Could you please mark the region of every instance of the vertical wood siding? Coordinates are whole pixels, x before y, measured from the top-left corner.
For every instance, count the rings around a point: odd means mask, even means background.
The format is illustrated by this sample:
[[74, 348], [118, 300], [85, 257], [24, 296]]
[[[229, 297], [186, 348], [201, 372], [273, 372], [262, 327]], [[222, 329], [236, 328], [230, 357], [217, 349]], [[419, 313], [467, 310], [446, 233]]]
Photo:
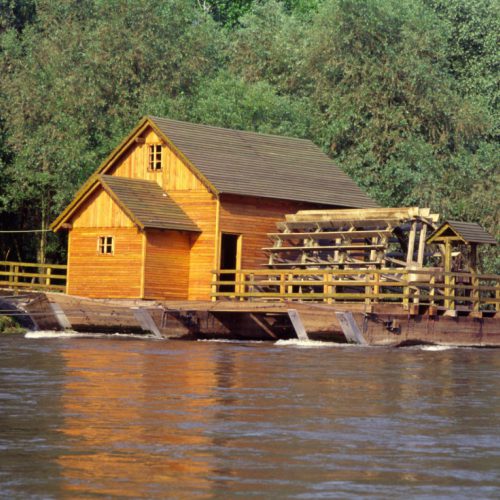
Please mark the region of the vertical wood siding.
[[178, 299], [184, 300], [188, 298], [190, 250], [190, 234], [186, 232], [151, 230], [147, 230], [146, 237], [146, 249], [144, 287], [144, 298], [171, 300]]
[[126, 227], [130, 228], [135, 227], [133, 223], [108, 194], [99, 187], [98, 191], [93, 193], [78, 211], [73, 220], [73, 228], [122, 228]]
[[148, 163], [149, 145], [162, 143], [154, 131], [149, 129], [144, 135], [145, 143], [132, 145], [122, 156], [114, 167], [107, 174], [130, 178], [136, 178], [156, 181], [165, 191], [169, 192], [173, 190], [181, 190], [208, 191], [204, 185], [191, 171], [176, 154], [165, 145], [162, 150], [163, 160], [163, 167], [161, 171], [155, 172], [148, 170]]
[[[142, 253], [142, 241], [143, 235], [135, 228], [73, 228], [69, 234], [71, 253], [68, 272], [69, 278], [68, 294], [79, 295], [94, 298], [139, 298], [141, 293]], [[115, 253], [111, 255], [97, 255], [97, 240], [98, 236], [113, 236], [115, 240]]]
[[168, 192], [171, 197], [197, 225], [200, 229], [202, 233], [192, 235], [189, 280], [189, 300], [208, 300], [210, 297], [211, 277], [211, 273], [214, 268], [216, 204], [215, 197], [207, 191], [188, 192], [174, 191]]

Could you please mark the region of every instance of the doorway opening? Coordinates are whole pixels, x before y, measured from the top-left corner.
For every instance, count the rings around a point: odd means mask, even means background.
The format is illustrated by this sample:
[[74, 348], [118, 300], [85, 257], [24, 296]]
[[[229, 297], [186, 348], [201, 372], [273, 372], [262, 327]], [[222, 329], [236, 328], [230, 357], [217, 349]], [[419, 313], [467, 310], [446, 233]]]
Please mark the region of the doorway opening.
[[[241, 254], [241, 235], [235, 234], [222, 233], [221, 236], [220, 263], [219, 270], [237, 270], [240, 268]], [[220, 281], [234, 282], [236, 277], [235, 273], [225, 273], [220, 276]], [[219, 285], [219, 291], [224, 292], [235, 292], [235, 284]]]

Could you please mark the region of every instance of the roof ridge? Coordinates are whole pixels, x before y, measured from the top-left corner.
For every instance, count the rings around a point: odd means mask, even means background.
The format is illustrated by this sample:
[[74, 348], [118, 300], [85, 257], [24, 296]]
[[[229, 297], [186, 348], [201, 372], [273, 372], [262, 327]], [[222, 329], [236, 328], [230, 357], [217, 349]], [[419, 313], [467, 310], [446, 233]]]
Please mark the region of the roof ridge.
[[202, 123], [198, 123], [184, 120], [178, 120], [170, 118], [157, 116], [153, 115], [147, 115], [147, 118], [153, 120], [161, 120], [185, 124], [199, 126], [199, 127], [222, 130], [230, 132], [235, 132], [254, 135], [263, 136], [288, 140], [301, 141], [308, 142], [314, 144], [314, 142], [310, 139], [293, 136], [289, 136], [283, 135], [266, 133], [262, 132], [258, 132], [242, 129], [231, 128], [214, 125], [210, 125]]

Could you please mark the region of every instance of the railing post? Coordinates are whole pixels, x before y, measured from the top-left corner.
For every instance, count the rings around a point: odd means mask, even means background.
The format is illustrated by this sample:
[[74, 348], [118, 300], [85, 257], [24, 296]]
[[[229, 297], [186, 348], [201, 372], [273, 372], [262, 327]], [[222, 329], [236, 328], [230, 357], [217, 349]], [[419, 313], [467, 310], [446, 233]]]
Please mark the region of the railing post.
[[403, 301], [402, 299], [403, 308], [407, 310], [409, 307], [410, 294], [409, 279], [408, 270], [405, 270], [403, 274], [405, 283], [403, 287]]
[[434, 306], [435, 308], [435, 290], [436, 274], [434, 273], [430, 275], [429, 286], [430, 284], [429, 293], [429, 306], [433, 308]]
[[[255, 284], [254, 286], [255, 281], [255, 277], [254, 273], [250, 273], [249, 276], [248, 294], [253, 294], [255, 291]], [[248, 299], [251, 300], [254, 298], [250, 296], [249, 295]]]
[[45, 284], [47, 288], [50, 288], [51, 283], [51, 279], [52, 269], [51, 267], [47, 267], [46, 270], [45, 274], [47, 274], [47, 276], [45, 280]]
[[19, 275], [18, 277], [19, 271], [19, 267], [18, 265], [14, 265], [13, 268], [14, 275], [13, 276], [13, 289], [15, 293], [16, 294], [17, 294], [19, 287], [18, 285], [19, 281]]
[[476, 273], [474, 271], [472, 274], [471, 283], [473, 287], [472, 290], [472, 309], [475, 313], [480, 311], [480, 302], [479, 283], [479, 279]]
[[[292, 273], [288, 273], [287, 276], [287, 281], [289, 282], [293, 282], [294, 276]], [[286, 289], [287, 290], [287, 294], [292, 294], [293, 292], [293, 285], [288, 285]], [[292, 298], [291, 296], [290, 298]]]
[[218, 279], [218, 272], [216, 271], [212, 274], [211, 301], [215, 302], [217, 300], [217, 296], [216, 295], [218, 291], [218, 286], [216, 283], [216, 282]]
[[330, 304], [335, 300], [330, 296], [332, 292], [331, 280], [332, 282], [332, 275], [330, 271], [324, 270], [323, 271], [323, 281], [324, 283], [323, 288], [323, 292], [326, 297], [323, 298], [323, 301], [326, 301], [326, 303]]
[[236, 287], [236, 291], [240, 301], [244, 301], [245, 299], [244, 295], [245, 289], [245, 275], [241, 270], [237, 270], [236, 273], [235, 277], [237, 278]]
[[497, 313], [500, 312], [500, 289], [498, 281], [497, 281], [495, 286], [496, 288], [496, 292], [495, 294], [496, 298], [495, 309]]
[[375, 284], [373, 284], [372, 290], [375, 297], [373, 300], [374, 304], [379, 302], [380, 284], [381, 276], [380, 272], [374, 272], [373, 276]]
[[282, 272], [280, 274], [280, 284], [279, 288], [280, 292], [279, 291], [280, 297], [279, 301], [284, 301], [286, 292], [285, 281], [285, 274], [286, 273]]
[[455, 310], [455, 306], [456, 306], [454, 298], [456, 295], [456, 291], [455, 287], [456, 283], [456, 277], [454, 276], [450, 276], [450, 282], [449, 280], [450, 287], [449, 292], [450, 290], [450, 295], [451, 297], [449, 301], [449, 309], [454, 310]]
[[370, 284], [369, 284], [371, 280], [371, 274], [367, 272], [365, 276], [365, 280], [368, 284], [365, 287], [365, 304], [366, 308], [370, 309], [371, 299], [370, 297], [372, 288]]

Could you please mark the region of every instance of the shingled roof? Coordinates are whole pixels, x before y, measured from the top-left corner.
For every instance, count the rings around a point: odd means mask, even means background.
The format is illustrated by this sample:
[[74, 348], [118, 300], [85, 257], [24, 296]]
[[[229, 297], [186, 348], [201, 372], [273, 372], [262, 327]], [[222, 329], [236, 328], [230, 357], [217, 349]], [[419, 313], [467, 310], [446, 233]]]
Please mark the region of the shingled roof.
[[459, 221], [447, 220], [428, 237], [427, 241], [430, 243], [439, 241], [449, 235], [450, 232], [460, 238], [466, 243], [485, 244], [491, 244], [496, 245], [497, 241], [478, 224], [474, 223]]
[[156, 182], [147, 180], [135, 179], [106, 175], [100, 175], [100, 180], [104, 188], [118, 203], [135, 224], [142, 228], [166, 229], [192, 231], [199, 232], [200, 230], [196, 225], [184, 212], [162, 189]]
[[300, 201], [336, 206], [359, 208], [377, 207], [378, 205], [360, 189], [354, 181], [337, 166], [334, 162], [309, 140], [249, 132], [184, 122], [152, 116], [148, 118], [156, 127], [220, 193], [224, 193]]

